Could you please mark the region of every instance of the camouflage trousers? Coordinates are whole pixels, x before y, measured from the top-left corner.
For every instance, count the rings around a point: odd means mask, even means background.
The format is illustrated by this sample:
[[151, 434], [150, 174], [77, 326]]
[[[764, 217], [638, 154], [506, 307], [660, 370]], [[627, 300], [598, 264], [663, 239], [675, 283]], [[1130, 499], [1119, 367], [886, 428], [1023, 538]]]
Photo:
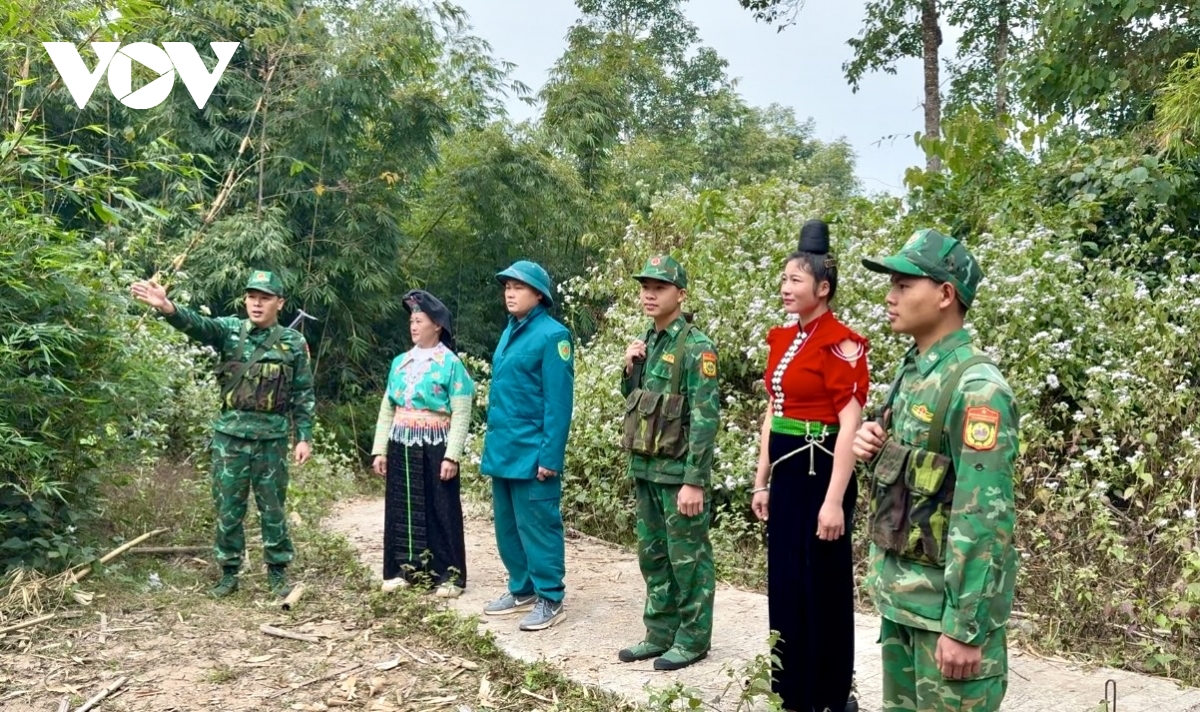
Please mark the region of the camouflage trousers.
[[935, 659], [937, 643], [942, 633], [918, 629], [882, 618], [880, 637], [883, 674], [883, 712], [994, 712], [999, 709], [1007, 688], [1007, 667], [1006, 630], [1002, 627], [991, 633], [983, 643], [981, 672], [970, 680], [944, 680]]
[[635, 477], [639, 565], [646, 583], [646, 600], [643, 617], [646, 632], [646, 642], [666, 648], [674, 646], [695, 655], [708, 651], [711, 643], [713, 609], [715, 590], [715, 570], [709, 531], [711, 511], [707, 493], [704, 510], [693, 518], [679, 514], [676, 498], [681, 486], [655, 483]]
[[240, 567], [245, 546], [243, 522], [247, 511], [249, 493], [252, 488], [260, 520], [265, 564], [288, 564], [294, 557], [293, 545], [289, 536], [285, 508], [288, 483], [287, 460], [289, 443], [287, 438], [256, 440], [239, 438], [214, 432], [211, 448], [212, 458], [212, 492], [217, 516], [215, 542], [217, 562], [223, 567]]

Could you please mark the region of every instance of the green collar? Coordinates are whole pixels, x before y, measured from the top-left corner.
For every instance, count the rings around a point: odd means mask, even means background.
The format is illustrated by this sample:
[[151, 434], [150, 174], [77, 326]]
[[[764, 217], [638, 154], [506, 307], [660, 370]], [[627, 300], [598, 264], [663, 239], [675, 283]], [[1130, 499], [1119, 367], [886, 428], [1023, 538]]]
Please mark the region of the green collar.
[[661, 331], [657, 331], [655, 324], [651, 323], [648, 333], [651, 338], [659, 338], [665, 335], [676, 336], [687, 324], [686, 318], [681, 314], [668, 325], [668, 326]]
[[523, 318], [518, 318], [511, 314], [509, 314], [509, 319], [518, 326], [525, 324], [536, 316], [545, 311], [546, 309], [545, 304], [539, 303], [529, 312]]
[[964, 328], [960, 328], [942, 338], [923, 353], [915, 356], [917, 369], [923, 377], [928, 375], [936, 366], [940, 362], [956, 350], [971, 343], [970, 333]]

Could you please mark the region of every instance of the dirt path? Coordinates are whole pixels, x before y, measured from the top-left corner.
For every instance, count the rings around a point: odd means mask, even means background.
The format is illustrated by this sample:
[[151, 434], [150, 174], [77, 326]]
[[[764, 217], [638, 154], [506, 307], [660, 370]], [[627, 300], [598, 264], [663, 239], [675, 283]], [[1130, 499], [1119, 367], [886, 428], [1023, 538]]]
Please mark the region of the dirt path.
[[[707, 701], [723, 695], [720, 709], [733, 709], [738, 690], [725, 691], [732, 679], [726, 672], [738, 670], [764, 650], [768, 631], [766, 596], [725, 586], [717, 590], [713, 647], [706, 660], [675, 673], [654, 672], [651, 662], [624, 664], [616, 660], [617, 649], [640, 639], [643, 584], [633, 553], [586, 539], [567, 540], [567, 619], [553, 628], [533, 634], [517, 630], [518, 618], [484, 619], [480, 612], [487, 601], [505, 589], [506, 579], [486, 513], [473, 512], [467, 520], [468, 585], [465, 594], [451, 604], [463, 614], [480, 616], [479, 631], [492, 631], [500, 648], [515, 658], [531, 662], [544, 659], [576, 681], [609, 690], [634, 701], [646, 702], [648, 688], [665, 688], [677, 681], [702, 690]], [[1200, 689], [1182, 688], [1166, 680], [1108, 669], [1085, 670], [1075, 665], [1014, 654], [1010, 662], [1012, 671], [1004, 710], [1014, 712], [1094, 712], [1104, 697], [1106, 679], [1116, 680], [1118, 711], [1200, 712]], [[381, 565], [383, 500], [360, 499], [342, 503], [328, 521], [328, 527], [346, 536], [378, 577]], [[879, 710], [878, 619], [861, 615], [856, 618], [857, 683], [863, 712]]]

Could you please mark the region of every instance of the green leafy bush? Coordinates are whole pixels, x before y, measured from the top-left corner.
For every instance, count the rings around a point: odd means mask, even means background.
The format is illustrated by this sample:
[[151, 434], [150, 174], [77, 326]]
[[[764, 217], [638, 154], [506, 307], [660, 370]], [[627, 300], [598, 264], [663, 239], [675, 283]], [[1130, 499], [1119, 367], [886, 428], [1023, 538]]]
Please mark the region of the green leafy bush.
[[10, 212], [8, 219], [0, 219], [0, 569], [21, 565], [55, 569], [84, 554], [80, 529], [97, 510], [97, 486], [104, 474], [156, 457], [168, 444], [185, 453], [196, 446], [216, 397], [211, 390], [205, 399], [204, 354], [152, 319], [141, 321], [142, 310], [131, 311], [127, 291], [130, 278], [103, 249], [38, 218], [23, 218]]
[[[1194, 675], [1195, 622], [1200, 611], [1200, 551], [1196, 518], [1200, 431], [1196, 430], [1200, 345], [1190, 334], [1200, 319], [1200, 275], [1189, 270], [1187, 254], [1165, 253], [1153, 294], [1137, 266], [1154, 246], [1132, 247], [1120, 258], [1083, 259], [1075, 227], [1081, 216], [1060, 205], [1046, 224], [1013, 225], [997, 212], [986, 223], [988, 230], [966, 238], [987, 273], [967, 328], [1001, 366], [1016, 393], [1021, 413], [1021, 454], [1017, 472], [1021, 566], [1016, 606], [1035, 622], [1037, 641], [1053, 647], [1106, 652], [1119, 659], [1131, 653], [1152, 668]], [[619, 378], [625, 345], [644, 328], [631, 275], [652, 252], [671, 250], [689, 270], [692, 285], [685, 308], [719, 346], [723, 409], [713, 480], [719, 520], [715, 532], [726, 573], [761, 584], [761, 525], [749, 518], [748, 501], [766, 396], [760, 380], [766, 357], [765, 331], [784, 319], [777, 296], [778, 273], [804, 219], [820, 216], [830, 220], [842, 274], [835, 310], [840, 318], [871, 340], [871, 405], [880, 404], [906, 341], [891, 332], [885, 314], [886, 278], [862, 269], [860, 257], [895, 251], [919, 216], [904, 215], [892, 200], [833, 202], [826, 194], [778, 179], [765, 183], [724, 192], [677, 192], [658, 201], [650, 218], [633, 220], [624, 243], [588, 274], [561, 286], [566, 308], [591, 311], [601, 326], [595, 337], [578, 350], [575, 417], [568, 450], [564, 510], [575, 527], [612, 539], [632, 541], [632, 495], [618, 436], [621, 413]], [[865, 552], [861, 528], [855, 534], [860, 572]]]

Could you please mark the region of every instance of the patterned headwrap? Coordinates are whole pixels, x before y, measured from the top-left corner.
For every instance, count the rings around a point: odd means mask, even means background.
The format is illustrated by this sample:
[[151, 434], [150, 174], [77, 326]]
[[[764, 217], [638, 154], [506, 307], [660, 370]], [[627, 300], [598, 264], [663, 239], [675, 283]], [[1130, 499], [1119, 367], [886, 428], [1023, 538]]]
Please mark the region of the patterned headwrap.
[[451, 314], [448, 308], [438, 299], [424, 290], [414, 289], [406, 293], [402, 299], [405, 309], [410, 313], [418, 312], [426, 314], [433, 322], [442, 328], [440, 341], [451, 351], [456, 351]]

